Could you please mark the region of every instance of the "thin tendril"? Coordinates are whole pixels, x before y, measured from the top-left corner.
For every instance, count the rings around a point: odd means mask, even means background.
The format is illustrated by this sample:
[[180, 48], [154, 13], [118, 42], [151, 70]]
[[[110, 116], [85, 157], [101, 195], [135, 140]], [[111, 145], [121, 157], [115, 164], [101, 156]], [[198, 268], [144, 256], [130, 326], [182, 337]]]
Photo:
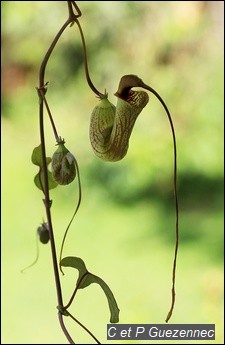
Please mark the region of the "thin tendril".
[[69, 229], [79, 208], [81, 201], [81, 195], [82, 197], [81, 190], [81, 185], [80, 178], [79, 167], [77, 162], [75, 158], [75, 164], [77, 173], [78, 183], [78, 199], [76, 208], [70, 221], [65, 231], [61, 246], [59, 260], [59, 264], [60, 270], [64, 276], [64, 274], [61, 265], [62, 254], [66, 237]]
[[34, 261], [28, 266], [21, 270], [21, 274], [22, 273], [26, 270], [30, 268], [35, 265], [38, 260], [39, 256], [39, 252], [38, 239], [38, 233], [36, 233], [36, 257]]

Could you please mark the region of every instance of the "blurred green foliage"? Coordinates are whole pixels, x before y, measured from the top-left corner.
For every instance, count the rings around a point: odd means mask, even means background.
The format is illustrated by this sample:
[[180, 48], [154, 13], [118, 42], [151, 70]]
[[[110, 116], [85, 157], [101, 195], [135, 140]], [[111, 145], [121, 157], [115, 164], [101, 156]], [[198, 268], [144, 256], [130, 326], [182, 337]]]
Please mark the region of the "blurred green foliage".
[[[171, 323], [215, 323], [217, 336], [215, 343], [223, 343], [223, 176], [223, 129], [224, 125], [223, 108], [223, 38], [223, 1], [90, 1], [77, 2], [82, 12], [80, 22], [86, 36], [90, 74], [95, 85], [102, 93], [106, 89], [112, 102], [116, 102], [115, 92], [122, 74], [136, 74], [159, 92], [171, 111], [176, 131], [178, 150], [178, 187], [180, 206], [180, 245], [177, 276], [177, 301]], [[93, 154], [88, 137], [88, 129], [91, 112], [98, 101], [88, 87], [84, 77], [81, 43], [76, 25], [66, 30], [54, 51], [46, 72], [46, 78], [49, 82], [48, 100], [60, 135], [65, 138], [67, 147], [77, 158], [80, 168], [83, 198], [81, 208], [72, 226], [66, 245], [65, 255], [73, 255], [83, 258], [92, 271], [104, 278], [114, 293], [121, 310], [121, 323], [163, 323], [169, 308], [175, 220], [172, 188], [173, 170], [173, 148], [169, 124], [160, 103], [150, 94], [150, 102], [138, 119], [131, 137], [128, 154], [120, 163], [103, 163]], [[2, 332], [2, 341], [6, 344], [54, 344], [66, 342], [57, 321], [55, 293], [49, 245], [40, 248], [40, 260], [36, 266], [22, 275], [19, 271], [30, 263], [35, 255], [35, 232], [45, 215], [41, 194], [33, 184], [33, 178], [37, 172], [31, 161], [31, 152], [39, 144], [37, 83], [40, 63], [55, 34], [67, 17], [66, 2], [2, 1], [2, 220]], [[101, 339], [106, 342], [106, 325], [108, 318], [107, 303], [97, 289], [91, 287], [89, 291], [80, 292], [74, 307], [74, 314]], [[72, 187], [62, 187], [52, 191], [53, 207], [53, 220], [58, 248], [77, 199], [77, 184]], [[71, 331], [78, 343], [91, 343], [90, 338], [68, 320]], [[55, 150], [54, 137], [46, 116], [47, 155], [51, 156]], [[62, 279], [68, 297], [75, 281], [69, 276]]]

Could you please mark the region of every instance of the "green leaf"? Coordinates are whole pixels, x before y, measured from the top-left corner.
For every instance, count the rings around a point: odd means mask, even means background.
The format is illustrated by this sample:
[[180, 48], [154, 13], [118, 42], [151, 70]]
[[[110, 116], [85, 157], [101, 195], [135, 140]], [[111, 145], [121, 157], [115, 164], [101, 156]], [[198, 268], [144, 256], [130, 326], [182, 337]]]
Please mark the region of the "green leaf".
[[[34, 181], [35, 185], [41, 190], [44, 191], [44, 187], [43, 189], [44, 183], [44, 175], [43, 171], [42, 158], [41, 145], [37, 146], [39, 147], [34, 148], [31, 158], [32, 163], [35, 165], [39, 166], [39, 171], [37, 175], [35, 176]], [[48, 179], [49, 189], [53, 189], [53, 188], [57, 187], [58, 183], [53, 179], [52, 173], [48, 170], [47, 175], [48, 173]], [[50, 157], [46, 157], [46, 161], [47, 165], [51, 162], [51, 158]]]
[[[39, 147], [34, 148], [34, 149], [32, 153], [31, 159], [33, 164], [36, 165], [40, 166], [41, 168], [42, 164], [42, 156], [41, 145], [37, 146]], [[46, 157], [46, 161], [47, 165], [51, 162], [51, 158], [50, 157]]]
[[42, 164], [41, 146], [40, 144], [38, 147], [35, 147], [32, 153], [31, 159], [33, 164], [36, 165], [41, 166]]
[[90, 273], [89, 273], [86, 278], [84, 282], [84, 287], [82, 281], [80, 288], [82, 288], [89, 285], [92, 283], [96, 283], [100, 285], [105, 294], [107, 298], [110, 311], [111, 315], [110, 319], [110, 323], [115, 323], [119, 322], [119, 309], [114, 296], [111, 290], [104, 280], [97, 276]]
[[[35, 176], [34, 181], [35, 185], [41, 190], [45, 190], [44, 189], [42, 186], [44, 186], [44, 176], [43, 171], [44, 170], [40, 169], [38, 174]], [[54, 188], [57, 187], [58, 184], [55, 181], [52, 176], [52, 174], [48, 169], [48, 180], [49, 190]]]
[[108, 285], [104, 282], [104, 280], [97, 276], [89, 272], [88, 271], [83, 260], [77, 257], [66, 257], [61, 260], [61, 266], [67, 267], [71, 267], [76, 268], [79, 272], [79, 276], [77, 281], [77, 285], [85, 273], [86, 275], [82, 281], [79, 286], [79, 289], [82, 289], [88, 286], [93, 283], [100, 285], [100, 286], [104, 292], [108, 301], [108, 303], [110, 311], [110, 323], [115, 323], [119, 322], [119, 309], [114, 296], [111, 290]]
[[66, 257], [61, 260], [60, 265], [66, 267], [71, 267], [75, 268], [79, 271], [79, 275], [78, 280], [79, 281], [82, 276], [86, 273], [88, 272], [88, 271], [83, 260], [81, 258], [75, 257]]

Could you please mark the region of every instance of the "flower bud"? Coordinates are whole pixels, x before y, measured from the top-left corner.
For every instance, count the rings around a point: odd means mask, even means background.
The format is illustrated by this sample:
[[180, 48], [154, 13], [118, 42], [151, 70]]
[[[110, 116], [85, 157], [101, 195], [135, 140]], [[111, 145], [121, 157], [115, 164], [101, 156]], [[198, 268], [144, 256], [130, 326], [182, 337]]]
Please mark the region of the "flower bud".
[[48, 225], [47, 223], [43, 223], [42, 225], [38, 227], [37, 231], [40, 239], [40, 242], [44, 244], [48, 243], [49, 239], [49, 234]]
[[58, 184], [62, 185], [66, 185], [71, 183], [74, 179], [76, 175], [76, 168], [75, 159], [74, 157], [64, 145], [64, 143], [63, 142], [58, 144], [59, 146], [55, 153], [53, 155], [51, 165], [52, 163], [52, 174], [54, 179]]

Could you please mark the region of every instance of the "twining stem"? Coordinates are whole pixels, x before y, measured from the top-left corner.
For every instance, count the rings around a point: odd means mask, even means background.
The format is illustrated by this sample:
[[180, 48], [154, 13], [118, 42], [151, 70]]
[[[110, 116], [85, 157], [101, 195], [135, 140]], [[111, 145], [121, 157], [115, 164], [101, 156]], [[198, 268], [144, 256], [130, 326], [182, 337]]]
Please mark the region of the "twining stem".
[[87, 328], [78, 320], [70, 313], [67, 311], [68, 315], [78, 324], [96, 341], [97, 344], [101, 344], [97, 338], [90, 332], [88, 328]]
[[87, 272], [82, 275], [84, 276], [82, 276], [77, 284], [75, 289], [69, 301], [65, 307], [64, 308], [64, 309], [68, 309], [72, 303], [79, 288], [84, 279], [89, 273], [90, 272]]
[[[44, 113], [43, 108], [44, 104], [43, 97], [39, 104], [39, 115], [40, 137], [41, 143], [42, 161], [44, 181], [44, 195], [45, 197], [44, 202], [45, 206], [48, 225], [52, 256], [53, 266], [54, 273], [56, 286], [58, 305], [63, 307], [63, 302], [61, 286], [59, 276], [55, 243], [50, 209], [51, 203], [49, 192], [48, 177], [47, 171], [46, 154], [45, 144], [44, 125], [43, 117]], [[69, 18], [63, 25], [55, 37], [45, 55], [42, 61], [39, 72], [39, 90], [45, 90], [45, 72], [48, 61], [50, 56], [60, 37], [69, 24], [74, 20], [70, 14]], [[60, 324], [63, 331], [70, 344], [76, 344], [70, 336], [64, 324], [63, 318], [64, 317], [60, 316]]]
[[46, 54], [43, 60], [42, 61], [39, 72], [39, 83], [40, 81], [39, 89], [43, 89], [45, 85], [44, 81], [45, 71], [47, 64], [47, 63], [52, 52], [55, 47], [57, 42], [64, 31], [67, 27], [67, 26], [73, 21], [69, 18], [63, 25], [55, 37]]
[[[50, 209], [51, 205], [51, 202], [49, 194], [48, 178], [47, 171], [46, 155], [45, 144], [44, 130], [43, 117], [43, 102], [41, 102], [39, 106], [39, 110], [40, 132], [41, 145], [42, 157], [42, 161], [44, 180], [44, 193], [45, 197], [44, 202], [45, 206], [48, 225], [51, 248], [53, 264], [56, 286], [58, 301], [58, 305], [63, 305], [61, 287], [60, 283], [58, 270], [57, 265], [56, 252], [54, 238]], [[42, 85], [40, 81], [40, 86]]]
[[[48, 178], [47, 171], [46, 157], [45, 142], [44, 132], [43, 115], [43, 102], [40, 102], [39, 109], [40, 131], [41, 146], [42, 156], [42, 161], [44, 181], [44, 193], [45, 197], [44, 201], [46, 212], [48, 226], [52, 257], [54, 274], [55, 278], [56, 287], [57, 295], [58, 305], [63, 305], [62, 293], [58, 270], [56, 250], [52, 223], [50, 207], [51, 207], [51, 202], [49, 194]], [[60, 317], [60, 324], [63, 331], [66, 337], [70, 344], [75, 344], [65, 327], [64, 322], [62, 317]], [[39, 82], [40, 88], [45, 83], [41, 79]]]
[[[59, 310], [63, 310], [63, 302], [61, 285], [59, 275], [56, 250], [54, 236], [51, 214], [51, 210], [50, 210], [52, 202], [50, 199], [48, 179], [48, 174], [46, 158], [45, 138], [44, 131], [44, 105], [46, 107], [53, 129], [56, 140], [58, 143], [61, 139], [58, 135], [45, 95], [47, 90], [45, 80], [45, 73], [46, 67], [52, 52], [65, 29], [74, 23], [81, 14], [81, 12], [75, 2], [76, 1], [67, 1], [69, 17], [58, 32], [53, 40], [42, 61], [39, 72], [39, 86], [37, 90], [40, 97], [39, 108], [39, 118], [40, 136], [41, 146], [42, 160], [44, 183], [43, 187], [44, 201], [46, 212], [51, 248], [52, 258], [54, 274], [56, 286], [58, 305], [59, 312], [58, 314], [61, 327], [66, 337], [70, 344], [75, 344], [74, 340], [71, 337], [65, 326], [62, 312]], [[68, 312], [66, 313], [84, 329], [100, 344], [100, 343], [90, 331]], [[98, 95], [100, 94], [93, 85], [90, 79], [87, 67], [87, 61], [85, 61], [86, 75], [89, 85]], [[78, 172], [79, 194], [78, 204], [72, 219], [72, 221], [79, 207], [81, 199], [80, 179], [79, 174], [78, 166], [76, 162]], [[68, 227], [66, 233], [64, 236], [63, 245], [68, 229]], [[77, 13], [76, 15], [73, 11], [73, 6]], [[73, 294], [72, 299], [74, 298], [75, 294]], [[86, 52], [85, 54], [85, 58], [86, 60]], [[81, 31], [80, 25], [79, 27]]]
[[61, 312], [59, 310], [58, 315], [59, 321], [62, 329], [68, 340], [70, 344], [75, 344], [75, 343], [68, 332], [66, 328], [63, 320], [63, 316]]
[[49, 117], [53, 130], [55, 138], [57, 143], [60, 143], [61, 139], [58, 134], [57, 131], [52, 115], [47, 101], [45, 95], [45, 93], [43, 89], [37, 89], [41, 98], [43, 99], [44, 103], [48, 113]]

